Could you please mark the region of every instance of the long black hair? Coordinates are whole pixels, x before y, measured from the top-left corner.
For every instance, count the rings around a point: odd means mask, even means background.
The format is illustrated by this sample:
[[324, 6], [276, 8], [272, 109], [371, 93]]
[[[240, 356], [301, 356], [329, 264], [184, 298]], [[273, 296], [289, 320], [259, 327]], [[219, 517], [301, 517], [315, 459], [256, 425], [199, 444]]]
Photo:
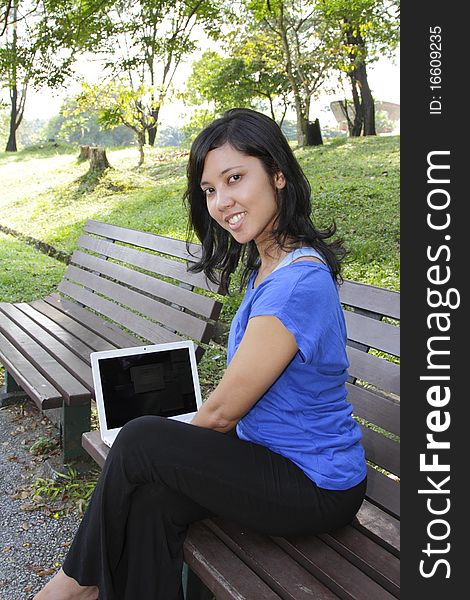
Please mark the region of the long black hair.
[[204, 194], [200, 186], [205, 160], [208, 152], [227, 143], [243, 154], [256, 157], [260, 160], [271, 181], [281, 171], [287, 184], [276, 193], [278, 211], [272, 234], [274, 243], [287, 250], [302, 246], [313, 247], [323, 255], [336, 281], [341, 282], [340, 263], [346, 252], [338, 239], [327, 244], [325, 240], [336, 234], [336, 224], [324, 230], [317, 230], [311, 220], [311, 187], [280, 128], [275, 121], [265, 115], [250, 109], [235, 108], [225, 112], [223, 116], [215, 120], [199, 133], [191, 147], [187, 169], [187, 187], [184, 196], [189, 212], [188, 231], [188, 241], [196, 234], [202, 245], [202, 254], [200, 260], [191, 266], [190, 270], [196, 272], [203, 271], [212, 282], [221, 284], [227, 291], [230, 277], [242, 259], [245, 267], [242, 274], [242, 288], [251, 272], [259, 265], [259, 254], [254, 240], [244, 245], [239, 243], [209, 215]]

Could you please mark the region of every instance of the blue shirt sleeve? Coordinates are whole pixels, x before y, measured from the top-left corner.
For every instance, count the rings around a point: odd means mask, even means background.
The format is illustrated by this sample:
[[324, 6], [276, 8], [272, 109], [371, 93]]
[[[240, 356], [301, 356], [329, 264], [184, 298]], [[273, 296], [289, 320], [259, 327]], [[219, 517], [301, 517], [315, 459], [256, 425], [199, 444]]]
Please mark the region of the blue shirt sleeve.
[[313, 363], [326, 334], [344, 338], [345, 330], [337, 289], [329, 268], [321, 264], [303, 261], [295, 263], [274, 272], [263, 281], [254, 291], [250, 314], [250, 318], [263, 315], [269, 315], [277, 317], [294, 336], [301, 356], [304, 362]]

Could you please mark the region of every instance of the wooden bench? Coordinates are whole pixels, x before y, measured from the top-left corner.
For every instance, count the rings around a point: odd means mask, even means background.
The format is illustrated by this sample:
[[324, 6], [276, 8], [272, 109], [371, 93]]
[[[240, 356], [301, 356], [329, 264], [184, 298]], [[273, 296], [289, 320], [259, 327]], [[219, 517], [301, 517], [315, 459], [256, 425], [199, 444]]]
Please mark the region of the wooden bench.
[[[186, 600], [210, 600], [215, 594], [216, 600], [317, 600], [386, 600], [399, 597], [399, 554], [400, 550], [399, 515], [399, 366], [393, 358], [399, 356], [399, 293], [352, 282], [346, 282], [339, 288], [348, 330], [348, 354], [350, 362], [350, 379], [347, 384], [349, 396], [363, 431], [363, 441], [369, 463], [367, 497], [352, 524], [333, 533], [288, 539], [261, 535], [221, 519], [210, 519], [191, 525], [185, 542], [184, 553], [189, 570], [186, 579]], [[83, 446], [100, 466], [104, 464], [108, 449], [101, 443], [98, 432], [90, 432], [83, 435]]]
[[[222, 305], [218, 298], [206, 291], [219, 293], [220, 289], [206, 280], [205, 275], [188, 273], [186, 264], [196, 259], [189, 255], [184, 241], [88, 220], [57, 291], [46, 298], [27, 303], [0, 303], [0, 361], [6, 368], [6, 390], [1, 399], [4, 403], [24, 392], [60, 426], [64, 462], [85, 454], [81, 441], [82, 433], [90, 430], [90, 416], [93, 387], [89, 354], [93, 351], [192, 338], [198, 345], [197, 356], [199, 360], [204, 352], [203, 344], [210, 340]], [[197, 255], [201, 247], [193, 244], [189, 253]]]

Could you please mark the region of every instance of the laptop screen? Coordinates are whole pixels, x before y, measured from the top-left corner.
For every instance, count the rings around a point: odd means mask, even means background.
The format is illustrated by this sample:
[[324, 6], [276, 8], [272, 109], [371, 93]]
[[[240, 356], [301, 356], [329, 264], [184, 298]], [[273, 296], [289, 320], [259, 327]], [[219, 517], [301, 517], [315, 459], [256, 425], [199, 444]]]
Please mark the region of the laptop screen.
[[175, 349], [104, 358], [100, 359], [98, 365], [100, 373], [103, 399], [108, 429], [121, 427], [134, 418], [146, 415], [155, 415], [170, 417], [197, 411], [197, 405], [188, 347]]

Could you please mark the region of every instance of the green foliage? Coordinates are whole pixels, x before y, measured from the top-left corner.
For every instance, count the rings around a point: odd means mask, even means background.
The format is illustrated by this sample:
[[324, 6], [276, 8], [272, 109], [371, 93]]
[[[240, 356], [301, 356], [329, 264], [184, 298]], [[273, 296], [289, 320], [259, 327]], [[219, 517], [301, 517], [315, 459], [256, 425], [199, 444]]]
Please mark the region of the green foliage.
[[159, 130], [158, 139], [158, 145], [163, 146], [178, 146], [184, 143], [185, 137], [183, 132], [180, 128], [172, 126], [165, 126]]
[[87, 98], [84, 90], [84, 95], [66, 99], [63, 104], [59, 115], [52, 118], [44, 129], [43, 137], [47, 139], [57, 139], [79, 144], [110, 146], [123, 146], [131, 144], [135, 136], [134, 132], [123, 124], [115, 126], [100, 125], [100, 111], [97, 107], [93, 97]]
[[97, 473], [87, 475], [86, 477], [80, 476], [77, 470], [69, 465], [66, 472], [54, 471], [54, 478], [38, 478], [33, 485], [33, 491], [32, 498], [35, 500], [47, 500], [51, 502], [59, 500], [63, 503], [71, 502], [83, 513], [96, 485], [98, 477]]
[[47, 454], [53, 450], [57, 449], [57, 443], [56, 441], [45, 436], [41, 436], [30, 446], [29, 451], [31, 454], [38, 455], [43, 455]]
[[[192, 73], [188, 79], [185, 97], [189, 103], [198, 106], [210, 106], [212, 115], [220, 114], [232, 107], [261, 108], [264, 104], [271, 108], [271, 116], [276, 119], [274, 104], [276, 99], [282, 98], [284, 103], [279, 120], [281, 122], [285, 112], [285, 103], [288, 90], [285, 74], [281, 69], [279, 52], [275, 53], [272, 40], [261, 32], [252, 32], [248, 37], [227, 36], [227, 47], [230, 55], [226, 57], [221, 56], [216, 52], [209, 50], [204, 53], [200, 60], [193, 63]], [[276, 54], [276, 60], [272, 59]]]
[[255, 108], [255, 103], [253, 83], [246, 62], [240, 58], [223, 58], [216, 52], [209, 50], [204, 53], [199, 61], [195, 61], [192, 66], [192, 72], [188, 79], [187, 86], [188, 91], [187, 98], [192, 104], [199, 105], [205, 103], [213, 103], [216, 113], [221, 113], [229, 108], [238, 107]]
[[193, 110], [189, 119], [183, 126], [182, 130], [184, 137], [184, 143], [189, 146], [201, 130], [212, 122], [218, 115], [215, 109], [198, 108]]
[[324, 41], [335, 58], [336, 66], [340, 71], [349, 72], [359, 64], [372, 62], [379, 56], [390, 55], [399, 42], [399, 0], [318, 0], [318, 6], [328, 25]]

